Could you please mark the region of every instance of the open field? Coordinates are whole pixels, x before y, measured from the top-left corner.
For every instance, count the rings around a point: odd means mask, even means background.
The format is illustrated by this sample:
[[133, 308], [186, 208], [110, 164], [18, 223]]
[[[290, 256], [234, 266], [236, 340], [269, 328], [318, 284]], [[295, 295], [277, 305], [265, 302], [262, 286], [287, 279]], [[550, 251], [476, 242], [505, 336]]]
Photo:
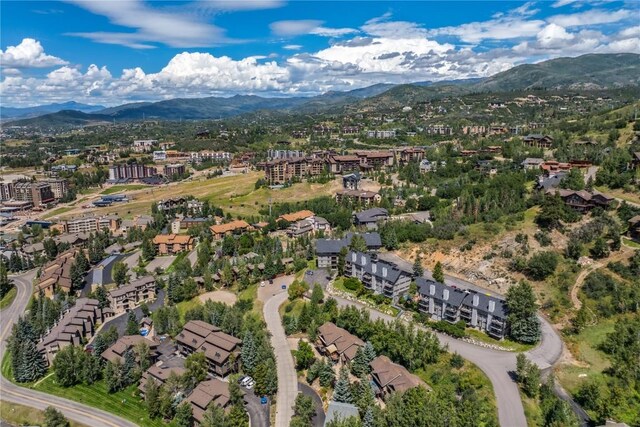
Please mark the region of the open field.
[[204, 303], [209, 300], [216, 302], [221, 302], [225, 304], [230, 306], [234, 305], [237, 300], [237, 296], [233, 293], [228, 291], [221, 290], [217, 291], [213, 291], [197, 296], [203, 304]]
[[126, 191], [132, 191], [147, 188], [150, 186], [139, 184], [129, 184], [127, 185], [115, 185], [101, 192], [101, 194], [106, 195], [108, 195]]
[[605, 186], [597, 186], [595, 189], [610, 196], [632, 203], [640, 205], [640, 195], [636, 192], [627, 192], [622, 189], [610, 189]]
[[[44, 425], [44, 411], [37, 410], [33, 408], [17, 404], [4, 401], [0, 401], [0, 419], [12, 425]], [[85, 427], [85, 425], [70, 420], [70, 427]]]
[[144, 189], [123, 191], [132, 200], [128, 203], [116, 204], [108, 207], [91, 209], [81, 209], [77, 208], [66, 212], [70, 217], [82, 213], [92, 212], [98, 215], [112, 213], [118, 214], [122, 217], [131, 217], [137, 214], [149, 214], [152, 201], [187, 195], [191, 195], [210, 201], [212, 205], [218, 206], [235, 216], [247, 216], [256, 214], [257, 210], [268, 205], [270, 198], [273, 203], [302, 201], [324, 195], [331, 195], [340, 185], [337, 180], [326, 184], [300, 183], [287, 188], [276, 190], [265, 188], [255, 190], [255, 182], [264, 176], [262, 172], [250, 172], [250, 173], [231, 176], [218, 177], [210, 179], [180, 182], [158, 187], [145, 187]]
[[45, 219], [53, 217], [60, 215], [62, 215], [75, 209], [73, 208], [75, 207], [60, 207], [62, 208], [58, 208], [46, 213], [41, 218]]

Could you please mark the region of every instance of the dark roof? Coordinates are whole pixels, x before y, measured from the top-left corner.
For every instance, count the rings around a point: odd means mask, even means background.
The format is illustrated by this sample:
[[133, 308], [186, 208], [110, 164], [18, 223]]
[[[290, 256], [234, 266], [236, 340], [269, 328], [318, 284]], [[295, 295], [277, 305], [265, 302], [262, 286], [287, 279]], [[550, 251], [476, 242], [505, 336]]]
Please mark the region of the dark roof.
[[388, 218], [389, 214], [387, 210], [383, 208], [376, 207], [374, 208], [368, 209], [354, 214], [355, 218], [358, 223], [366, 223], [377, 222], [378, 220]]
[[[420, 295], [431, 296], [438, 300], [445, 300], [445, 290], [448, 294], [447, 303], [452, 306], [459, 307], [464, 304], [468, 306], [475, 307], [480, 310], [502, 318], [506, 318], [506, 307], [504, 301], [499, 298], [471, 290], [463, 290], [446, 285], [423, 277], [420, 277], [415, 280], [418, 287], [418, 291]], [[496, 304], [493, 312], [489, 312], [489, 302], [492, 301]], [[478, 296], [478, 301], [477, 306], [473, 304], [473, 296]]]
[[[349, 245], [355, 233], [347, 233], [345, 237], [341, 239], [318, 239], [316, 242], [316, 253], [339, 253], [342, 248]], [[360, 234], [364, 239], [369, 249], [378, 248], [382, 246], [381, 238], [378, 233], [372, 232], [374, 233], [362, 233]]]
[[538, 188], [546, 190], [559, 187], [562, 180], [567, 176], [567, 172], [562, 171], [548, 177], [542, 179], [538, 184]]
[[410, 271], [406, 271], [400, 268], [395, 264], [375, 258], [372, 255], [360, 252], [350, 251], [347, 256], [350, 261], [355, 264], [360, 266], [366, 273], [370, 273], [371, 275], [388, 281], [394, 284], [402, 276], [409, 276], [413, 275]]

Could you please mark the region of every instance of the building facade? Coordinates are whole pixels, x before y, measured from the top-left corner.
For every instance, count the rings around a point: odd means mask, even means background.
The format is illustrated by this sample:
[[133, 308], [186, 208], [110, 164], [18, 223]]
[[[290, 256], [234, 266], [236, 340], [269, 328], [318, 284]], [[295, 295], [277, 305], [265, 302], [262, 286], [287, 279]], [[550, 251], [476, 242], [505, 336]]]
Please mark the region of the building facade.
[[385, 261], [379, 260], [376, 254], [370, 254], [354, 251], [350, 251], [347, 255], [345, 261], [345, 276], [359, 279], [363, 284], [366, 289], [370, 289], [377, 294], [381, 294], [395, 301], [402, 295], [407, 293], [411, 282], [412, 273], [401, 269], [395, 264]]

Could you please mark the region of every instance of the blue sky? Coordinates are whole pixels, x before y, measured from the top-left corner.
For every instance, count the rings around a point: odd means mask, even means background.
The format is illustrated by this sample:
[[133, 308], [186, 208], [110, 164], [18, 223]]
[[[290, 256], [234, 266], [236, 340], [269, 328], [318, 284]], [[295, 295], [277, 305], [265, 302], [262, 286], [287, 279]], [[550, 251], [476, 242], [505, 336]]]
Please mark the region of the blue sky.
[[264, 0], [202, 0], [189, 2], [128, 0], [71, 0], [62, 2], [5, 1], [1, 2], [0, 89], [3, 105], [28, 105], [71, 100], [109, 105], [142, 100], [155, 100], [175, 97], [228, 96], [239, 93], [272, 96], [312, 95], [331, 90], [347, 90], [382, 82], [434, 81], [488, 76], [522, 63], [535, 62], [559, 56], [575, 56], [588, 53], [640, 52], [640, 1], [564, 0], [534, 2], [482, 1], [415, 1], [395, 2], [337, 1], [331, 2]]

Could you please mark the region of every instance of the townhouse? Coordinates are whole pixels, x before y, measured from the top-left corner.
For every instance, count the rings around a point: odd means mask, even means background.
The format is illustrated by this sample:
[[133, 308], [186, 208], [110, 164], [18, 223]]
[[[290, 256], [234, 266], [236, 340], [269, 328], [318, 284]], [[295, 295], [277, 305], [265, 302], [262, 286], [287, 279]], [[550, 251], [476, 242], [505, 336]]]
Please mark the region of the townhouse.
[[370, 289], [377, 294], [381, 294], [396, 301], [402, 295], [407, 293], [411, 282], [412, 274], [411, 272], [404, 270], [394, 263], [378, 259], [377, 254], [354, 251], [350, 251], [347, 255], [345, 261], [345, 268], [344, 275], [347, 277], [353, 277], [359, 279], [363, 284], [366, 289]]
[[366, 206], [374, 204], [380, 203], [381, 197], [379, 193], [371, 191], [343, 189], [336, 191], [335, 198], [338, 203], [347, 200], [351, 201], [352, 203], [361, 204]]
[[186, 251], [190, 251], [194, 248], [195, 240], [193, 236], [186, 235], [166, 234], [160, 234], [155, 236], [152, 242], [154, 244], [157, 254], [162, 255], [171, 255]]
[[[347, 233], [346, 237], [339, 239], [317, 239], [315, 245], [315, 250], [317, 258], [317, 264], [319, 268], [323, 268], [336, 269], [338, 264], [340, 253], [343, 248], [348, 248], [355, 233]], [[382, 247], [381, 237], [377, 232], [358, 234], [364, 238], [368, 250], [376, 250]]]
[[45, 297], [52, 298], [59, 289], [68, 294], [72, 290], [71, 269], [78, 251], [73, 249], [61, 253], [53, 260], [47, 263], [41, 267], [38, 281], [35, 287], [35, 294], [37, 295], [42, 291]]
[[331, 322], [327, 322], [319, 327], [317, 332], [316, 347], [319, 353], [328, 357], [335, 363], [339, 362], [348, 363], [352, 361], [356, 353], [358, 348], [363, 347], [365, 343], [361, 339], [342, 328], [337, 326]]
[[154, 381], [158, 386], [164, 385], [171, 375], [182, 376], [186, 371], [186, 369], [182, 367], [172, 367], [152, 365], [142, 375], [139, 384], [138, 389], [142, 397], [145, 397], [146, 386], [148, 381]]
[[[133, 351], [138, 345], [146, 344], [149, 348], [149, 360], [153, 365], [157, 361], [159, 354], [157, 350], [159, 344], [140, 335], [126, 335], [121, 337], [112, 345], [103, 352], [101, 356], [105, 361], [117, 363], [124, 363], [126, 354], [129, 351]], [[136, 362], [140, 362], [140, 361], [136, 355]]]
[[377, 396], [382, 398], [387, 395], [397, 392], [404, 392], [412, 388], [421, 386], [430, 389], [426, 383], [417, 376], [411, 373], [404, 367], [391, 361], [387, 356], [381, 355], [373, 359], [370, 363], [374, 392]]
[[241, 340], [223, 332], [220, 328], [199, 320], [192, 320], [187, 323], [176, 338], [176, 341], [179, 352], [185, 357], [195, 352], [203, 352], [207, 360], [209, 371], [213, 374], [223, 377], [227, 376], [229, 373], [237, 371], [240, 358]]
[[156, 295], [156, 282], [153, 276], [146, 276], [137, 279], [128, 284], [113, 290], [108, 293], [108, 298], [110, 306], [116, 314], [127, 312], [136, 307], [145, 301], [149, 301], [155, 299]]
[[40, 341], [37, 345], [38, 350], [43, 354], [48, 364], [51, 365], [56, 355], [60, 350], [69, 345], [80, 345], [86, 340], [90, 339], [95, 333], [97, 325], [112, 317], [113, 313], [110, 308], [99, 309], [99, 300], [84, 298], [80, 298], [76, 300], [75, 305], [66, 311], [57, 323]]
[[478, 329], [497, 339], [503, 339], [507, 332], [507, 314], [505, 301], [497, 297], [473, 291], [456, 288], [426, 278], [420, 277], [415, 280], [418, 286], [419, 302], [419, 310], [430, 316], [432, 320], [453, 322], [464, 321], [467, 325]]
[[229, 383], [216, 379], [211, 379], [199, 383], [185, 400], [191, 405], [193, 419], [196, 426], [202, 425], [205, 418], [205, 412], [210, 405], [214, 405], [224, 409], [228, 406], [230, 402]]
[[227, 223], [214, 225], [210, 227], [214, 239], [218, 240], [223, 239], [226, 235], [238, 234], [243, 232], [252, 230], [252, 228], [246, 221], [242, 220], [235, 220]]

